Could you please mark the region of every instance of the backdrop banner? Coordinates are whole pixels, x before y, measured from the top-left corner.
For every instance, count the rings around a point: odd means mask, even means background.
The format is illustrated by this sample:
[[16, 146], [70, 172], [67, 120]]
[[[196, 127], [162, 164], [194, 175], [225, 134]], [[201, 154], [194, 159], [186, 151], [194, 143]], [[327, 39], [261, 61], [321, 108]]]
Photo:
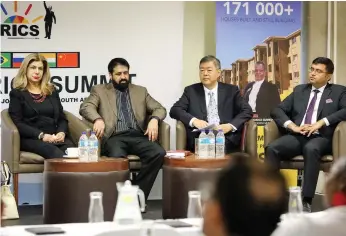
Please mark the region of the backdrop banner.
[[[33, 52], [39, 52], [47, 58], [51, 70], [52, 80], [60, 94], [61, 101], [65, 110], [69, 111], [78, 116], [80, 104], [89, 94], [91, 87], [97, 84], [108, 83], [109, 79], [108, 70], [108, 62], [115, 57], [123, 57], [129, 62], [131, 79], [134, 84], [145, 86], [152, 97], [159, 101], [168, 111], [182, 91], [181, 80], [182, 73], [184, 2], [89, 2], [67, 1], [1, 1], [1, 76], [0, 81], [1, 109], [8, 108], [12, 80], [16, 74], [25, 56]], [[171, 125], [171, 147], [175, 148], [175, 121], [168, 116], [165, 121]], [[19, 203], [31, 201], [40, 204], [40, 199], [22, 199], [31, 193], [20, 190]], [[41, 177], [33, 178], [20, 178], [20, 183], [28, 182], [41, 183]]]
[[[253, 117], [258, 125], [258, 137], [257, 146], [259, 159], [264, 160], [264, 143], [263, 126], [270, 121], [270, 110], [277, 105], [286, 97], [290, 94], [295, 86], [300, 83], [301, 34], [301, 2], [290, 2], [278, 1], [274, 2], [246, 1], [227, 1], [225, 2], [216, 2], [216, 47], [217, 57], [221, 60], [222, 66], [222, 76], [220, 81], [238, 86], [243, 96], [252, 108], [253, 112]], [[297, 185], [297, 171], [293, 170], [283, 170], [288, 181], [289, 185]], [[258, 62], [263, 63], [258, 66]]]

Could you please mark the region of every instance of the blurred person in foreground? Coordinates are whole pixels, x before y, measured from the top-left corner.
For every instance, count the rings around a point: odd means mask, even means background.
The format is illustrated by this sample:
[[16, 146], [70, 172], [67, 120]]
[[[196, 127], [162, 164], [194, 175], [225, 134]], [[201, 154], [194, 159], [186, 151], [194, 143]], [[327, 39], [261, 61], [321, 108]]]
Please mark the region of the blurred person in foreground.
[[288, 207], [288, 198], [286, 184], [284, 177], [274, 169], [267, 165], [261, 164], [254, 158], [249, 157], [249, 155], [235, 152], [232, 156], [230, 165], [223, 170], [216, 181], [215, 189], [210, 199], [205, 203], [204, 214], [204, 222], [203, 231], [206, 236], [269, 236], [275, 229], [280, 220], [280, 216], [286, 212]]
[[326, 194], [325, 199], [326, 203], [329, 208], [327, 210], [308, 214], [304, 214], [297, 218], [284, 220], [273, 234], [273, 236], [309, 236], [307, 235], [316, 236], [339, 236], [346, 235], [346, 158], [344, 157], [336, 161], [332, 167], [327, 179], [325, 186], [325, 190]]
[[68, 125], [68, 121], [64, 113], [58, 92], [50, 81], [51, 77], [48, 63], [44, 56], [37, 53], [33, 53], [25, 57], [16, 76], [13, 81], [13, 88], [10, 93], [9, 114], [13, 122], [16, 126], [20, 135], [20, 150], [37, 154], [46, 159], [51, 158], [62, 158], [65, 154], [66, 149], [74, 146], [73, 142], [69, 139]]

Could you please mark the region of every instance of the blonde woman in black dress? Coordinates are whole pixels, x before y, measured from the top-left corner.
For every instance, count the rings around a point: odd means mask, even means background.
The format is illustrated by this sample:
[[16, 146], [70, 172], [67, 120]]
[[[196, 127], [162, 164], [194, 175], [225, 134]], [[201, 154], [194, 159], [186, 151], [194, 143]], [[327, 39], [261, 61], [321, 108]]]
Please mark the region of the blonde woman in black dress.
[[9, 113], [20, 134], [20, 145], [21, 151], [25, 151], [35, 153], [47, 159], [63, 157], [67, 148], [74, 146], [68, 135], [68, 122], [64, 113], [62, 105], [60, 101], [59, 95], [54, 86], [50, 82], [50, 72], [47, 60], [41, 55], [37, 53], [32, 53], [24, 59], [18, 72], [13, 82], [13, 88], [10, 93]]

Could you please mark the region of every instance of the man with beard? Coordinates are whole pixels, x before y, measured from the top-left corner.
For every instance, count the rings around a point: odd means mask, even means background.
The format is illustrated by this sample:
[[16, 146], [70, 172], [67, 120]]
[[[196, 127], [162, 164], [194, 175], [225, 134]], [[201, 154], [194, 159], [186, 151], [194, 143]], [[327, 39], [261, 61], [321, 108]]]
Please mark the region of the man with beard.
[[112, 82], [107, 84], [96, 85], [92, 87], [89, 97], [84, 100], [80, 107], [80, 115], [88, 121], [93, 123], [93, 130], [101, 141], [101, 154], [110, 157], [121, 157], [125, 158], [129, 155], [136, 155], [140, 157], [142, 165], [140, 172], [136, 179], [136, 183], [144, 192], [147, 199], [158, 172], [162, 166], [164, 157], [166, 153], [164, 149], [157, 143], [159, 122], [165, 119], [166, 115], [166, 109], [158, 102], [150, 96], [146, 88], [133, 84], [129, 84], [129, 64], [124, 58], [114, 58], [109, 62], [108, 67], [109, 75]]

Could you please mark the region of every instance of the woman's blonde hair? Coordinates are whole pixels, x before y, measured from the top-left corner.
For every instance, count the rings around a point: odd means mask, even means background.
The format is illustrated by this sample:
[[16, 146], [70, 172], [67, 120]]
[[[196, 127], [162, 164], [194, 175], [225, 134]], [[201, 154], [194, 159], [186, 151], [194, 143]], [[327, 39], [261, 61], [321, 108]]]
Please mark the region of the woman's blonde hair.
[[44, 67], [41, 81], [41, 93], [45, 95], [51, 95], [54, 89], [54, 85], [50, 83], [50, 79], [51, 77], [48, 63], [45, 57], [41, 55], [38, 53], [32, 53], [25, 57], [15, 78], [14, 79], [13, 83], [13, 87], [18, 89], [23, 90], [27, 89], [28, 83], [27, 72], [29, 65], [33, 62], [40, 61], [42, 62]]

